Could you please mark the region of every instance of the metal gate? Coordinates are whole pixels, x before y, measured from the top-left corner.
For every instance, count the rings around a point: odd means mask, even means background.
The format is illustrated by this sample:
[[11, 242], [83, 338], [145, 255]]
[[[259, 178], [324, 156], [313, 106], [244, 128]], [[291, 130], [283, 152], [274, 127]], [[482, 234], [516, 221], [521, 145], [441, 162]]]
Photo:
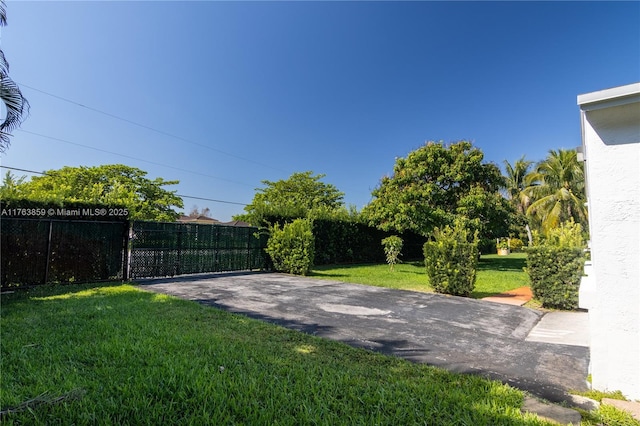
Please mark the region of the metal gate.
[[265, 248], [267, 237], [258, 233], [258, 228], [203, 224], [171, 223], [136, 221], [132, 224], [130, 236], [131, 247], [128, 278], [132, 279], [170, 276], [210, 272], [240, 271], [264, 269], [266, 260]]

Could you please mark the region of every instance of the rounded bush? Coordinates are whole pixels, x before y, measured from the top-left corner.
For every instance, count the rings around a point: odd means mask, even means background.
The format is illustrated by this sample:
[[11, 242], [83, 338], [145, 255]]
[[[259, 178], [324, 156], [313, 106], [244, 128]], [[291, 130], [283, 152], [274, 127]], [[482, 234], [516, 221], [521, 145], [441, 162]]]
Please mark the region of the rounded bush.
[[266, 250], [272, 260], [274, 267], [277, 271], [300, 275], [308, 275], [313, 265], [314, 257], [314, 239], [311, 222], [306, 219], [297, 219], [292, 222], [284, 225], [281, 229], [277, 223], [272, 227]]

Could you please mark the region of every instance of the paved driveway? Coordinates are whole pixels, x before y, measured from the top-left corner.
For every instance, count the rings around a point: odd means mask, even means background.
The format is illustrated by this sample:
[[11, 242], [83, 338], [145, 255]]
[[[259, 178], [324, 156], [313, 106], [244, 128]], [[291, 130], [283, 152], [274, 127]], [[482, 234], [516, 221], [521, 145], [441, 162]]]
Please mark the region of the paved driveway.
[[587, 347], [524, 340], [543, 315], [539, 312], [526, 308], [471, 299], [351, 284], [271, 273], [232, 273], [140, 281], [142, 289], [173, 295], [322, 337], [344, 342], [350, 345], [402, 357], [411, 361], [435, 365], [451, 371], [478, 374], [498, 380], [555, 402], [566, 400], [566, 390], [586, 390], [589, 351]]

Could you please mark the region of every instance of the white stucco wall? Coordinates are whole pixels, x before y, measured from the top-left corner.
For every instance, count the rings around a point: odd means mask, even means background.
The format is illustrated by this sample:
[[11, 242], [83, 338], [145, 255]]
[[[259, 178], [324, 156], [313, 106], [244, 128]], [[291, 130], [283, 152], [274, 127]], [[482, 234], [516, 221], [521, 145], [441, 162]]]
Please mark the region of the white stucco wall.
[[591, 340], [591, 368], [593, 388], [601, 390], [620, 390], [629, 398], [640, 399], [640, 83], [578, 96], [581, 111], [590, 229], [591, 265], [585, 269], [590, 275], [583, 280], [580, 305], [589, 309]]

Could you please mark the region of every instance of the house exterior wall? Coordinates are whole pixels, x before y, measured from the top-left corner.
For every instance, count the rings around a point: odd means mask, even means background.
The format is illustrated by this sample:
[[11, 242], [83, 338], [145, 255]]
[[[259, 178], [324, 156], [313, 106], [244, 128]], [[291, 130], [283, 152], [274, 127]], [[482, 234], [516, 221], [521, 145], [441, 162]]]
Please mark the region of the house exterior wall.
[[620, 390], [629, 398], [640, 399], [640, 83], [578, 96], [581, 113], [590, 231], [591, 263], [584, 268], [588, 276], [583, 279], [580, 292], [580, 306], [589, 309], [591, 342], [591, 364], [592, 384], [595, 390]]

